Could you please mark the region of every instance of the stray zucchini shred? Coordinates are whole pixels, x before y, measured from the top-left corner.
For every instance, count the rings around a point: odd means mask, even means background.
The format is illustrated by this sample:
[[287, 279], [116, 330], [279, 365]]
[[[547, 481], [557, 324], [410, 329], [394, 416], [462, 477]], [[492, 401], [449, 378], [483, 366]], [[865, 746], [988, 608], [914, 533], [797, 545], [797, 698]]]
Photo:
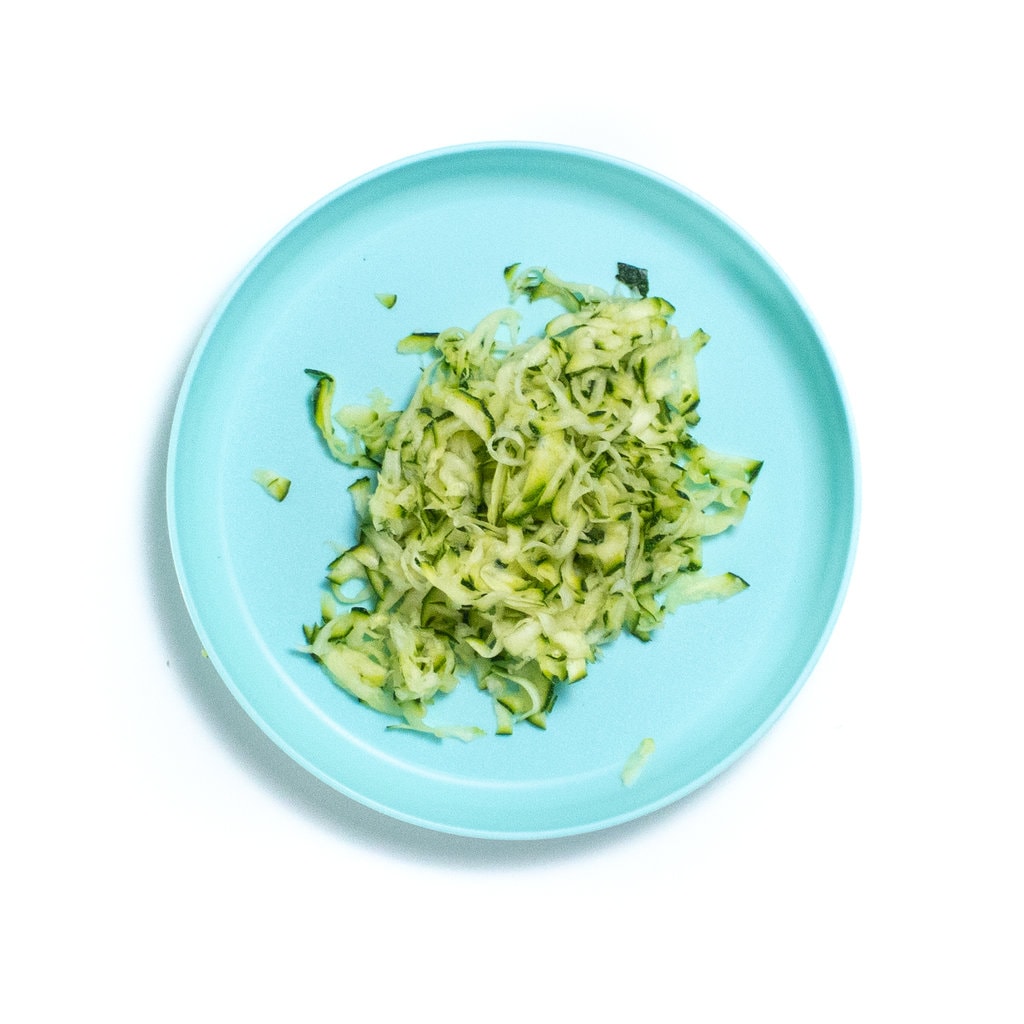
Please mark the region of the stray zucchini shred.
[[655, 743], [653, 739], [648, 737], [643, 739], [638, 746], [627, 759], [621, 773], [621, 779], [624, 786], [630, 787], [635, 784], [649, 759], [655, 751]]
[[707, 576], [702, 570], [702, 541], [741, 522], [761, 463], [753, 459], [715, 453], [691, 437], [698, 420], [697, 355], [709, 339], [701, 329], [684, 337], [669, 321], [676, 310], [667, 300], [648, 294], [647, 271], [620, 264], [618, 279], [630, 289], [627, 296], [561, 280], [548, 270], [512, 265], [505, 270], [511, 301], [551, 299], [562, 308], [540, 335], [518, 343], [519, 314], [511, 305], [487, 315], [475, 328], [416, 333], [398, 342], [400, 351], [434, 354], [405, 410], [395, 412], [378, 392], [367, 405], [332, 410], [335, 380], [313, 369], [312, 416], [330, 453], [345, 465], [370, 470], [349, 488], [359, 525], [358, 540], [329, 564], [319, 623], [304, 627], [306, 650], [343, 690], [396, 721], [392, 727], [469, 740], [483, 733], [479, 728], [426, 724], [429, 705], [468, 676], [492, 698], [498, 735], [509, 735], [520, 721], [544, 728], [561, 684], [579, 682], [607, 645], [625, 631], [645, 642], [681, 604], [735, 595], [748, 585], [734, 573]]
[[279, 502], [283, 501], [290, 489], [291, 481], [287, 478], [283, 477], [278, 474], [266, 469], [256, 469], [253, 473], [252, 478], [257, 483], [272, 497]]

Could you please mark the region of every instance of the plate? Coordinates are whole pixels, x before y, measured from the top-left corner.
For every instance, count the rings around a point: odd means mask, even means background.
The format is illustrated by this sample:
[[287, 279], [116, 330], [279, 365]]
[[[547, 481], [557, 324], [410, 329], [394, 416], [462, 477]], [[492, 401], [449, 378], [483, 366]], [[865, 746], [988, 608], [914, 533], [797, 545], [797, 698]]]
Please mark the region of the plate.
[[[493, 143], [433, 151], [385, 167], [340, 188], [297, 218], [258, 255], [227, 294], [200, 339], [183, 383], [171, 432], [167, 484], [171, 545], [182, 592], [203, 646], [228, 687], [257, 724], [298, 763], [348, 797], [402, 820], [449, 833], [492, 838], [540, 838], [592, 831], [638, 817], [690, 794], [741, 756], [779, 716], [808, 676], [834, 624], [850, 572], [858, 514], [858, 480], [851, 417], [830, 355], [805, 307], [767, 256], [726, 218], [678, 184], [617, 158], [560, 146]], [[355, 523], [346, 489], [358, 474], [330, 460], [310, 420], [308, 367], [332, 373], [338, 380], [337, 404], [362, 401], [378, 386], [400, 407], [412, 392], [421, 357], [396, 354], [396, 341], [410, 332], [470, 325], [508, 300], [502, 269], [512, 263], [546, 266], [563, 278], [612, 287], [618, 261], [648, 268], [652, 290], [675, 304], [674, 322], [685, 334], [701, 326], [712, 338], [699, 357], [702, 419], [694, 434], [709, 447], [765, 460], [742, 526], [706, 543], [705, 568], [741, 574], [751, 587], [731, 600], [682, 608], [647, 645], [624, 635], [582, 681], [563, 688], [545, 731], [521, 725], [510, 738], [491, 735], [467, 744], [386, 729], [387, 720], [350, 698], [301, 651], [302, 624], [316, 622], [325, 564], [354, 539]], [[434, 721], [472, 721], [494, 730], [487, 697], [467, 684], [435, 705]], [[256, 468], [269, 468], [293, 481], [287, 500], [275, 503], [251, 478]], [[632, 786], [622, 784], [622, 767], [644, 737], [655, 740], [655, 751]], [[554, 311], [541, 302], [524, 310], [525, 329], [539, 328]], [[389, 310], [375, 294], [397, 294]]]

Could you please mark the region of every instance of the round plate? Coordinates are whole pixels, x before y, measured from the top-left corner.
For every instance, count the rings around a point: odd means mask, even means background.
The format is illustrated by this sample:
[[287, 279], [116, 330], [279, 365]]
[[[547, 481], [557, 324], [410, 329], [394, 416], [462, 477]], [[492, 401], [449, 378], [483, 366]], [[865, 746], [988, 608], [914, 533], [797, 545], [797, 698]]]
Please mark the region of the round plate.
[[[637, 817], [676, 800], [713, 777], [751, 746], [788, 704], [816, 661], [834, 622], [850, 570], [858, 512], [858, 483], [851, 423], [833, 364], [806, 310], [766, 256], [734, 226], [685, 189], [641, 168], [601, 155], [549, 145], [488, 144], [432, 152], [383, 168], [340, 189], [303, 214], [266, 247], [226, 296], [198, 344], [180, 395], [170, 441], [168, 508], [173, 554], [186, 603], [207, 652], [224, 680], [258, 725], [301, 765], [346, 795], [400, 819], [447, 832], [494, 838], [537, 838], [590, 831]], [[308, 367], [338, 378], [337, 404], [362, 401], [378, 386], [401, 408], [413, 389], [421, 358], [395, 353], [396, 341], [408, 333], [472, 325], [508, 300], [502, 269], [512, 263], [547, 266], [559, 276], [612, 289], [618, 261], [648, 268], [652, 292], [672, 301], [681, 333], [704, 328], [712, 338], [699, 357], [702, 419], [694, 435], [710, 448], [765, 460], [742, 525], [706, 543], [707, 571], [734, 571], [751, 585], [733, 599], [680, 608], [647, 645], [623, 635], [580, 683], [563, 687], [545, 732], [522, 724], [511, 737], [488, 736], [467, 744], [388, 729], [386, 720], [336, 687], [301, 648], [303, 624], [317, 621], [325, 564], [354, 540], [355, 522], [346, 488], [358, 475], [329, 458], [310, 419]], [[431, 720], [494, 725], [488, 699], [468, 683], [435, 705]], [[274, 502], [251, 478], [256, 468], [268, 468], [294, 481], [285, 501]], [[623, 785], [622, 767], [645, 736], [657, 746], [634, 786]], [[557, 309], [545, 301], [523, 309], [526, 329], [538, 329]], [[396, 293], [396, 306], [386, 309], [374, 293]]]

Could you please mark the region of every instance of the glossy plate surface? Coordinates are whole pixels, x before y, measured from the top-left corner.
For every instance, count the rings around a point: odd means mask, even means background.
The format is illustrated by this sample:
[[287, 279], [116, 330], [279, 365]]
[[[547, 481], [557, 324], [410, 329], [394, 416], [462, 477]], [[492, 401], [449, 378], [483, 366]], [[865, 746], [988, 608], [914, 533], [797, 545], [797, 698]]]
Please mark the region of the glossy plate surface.
[[[230, 291], [203, 335], [187, 373], [172, 429], [168, 476], [169, 534], [183, 593], [201, 641], [227, 685], [261, 728], [298, 762], [339, 791], [400, 819], [452, 833], [499, 838], [535, 838], [591, 831], [645, 814], [694, 790], [739, 757], [780, 714], [808, 675], [832, 628], [851, 568], [858, 513], [857, 464], [849, 416], [832, 361], [805, 309], [774, 266], [744, 234], [692, 194], [655, 174], [608, 157], [547, 145], [491, 144], [434, 152], [391, 165], [343, 187], [298, 218], [262, 251]], [[409, 332], [470, 325], [508, 301], [502, 271], [511, 262], [549, 266], [558, 276], [612, 288], [618, 260], [648, 268], [653, 292], [671, 300], [681, 332], [703, 327], [712, 337], [699, 358], [702, 419], [694, 435], [709, 447], [765, 460], [745, 522], [705, 545], [707, 571], [735, 571], [752, 585], [741, 596], [678, 610], [650, 644], [621, 637], [585, 680], [562, 691], [546, 732], [521, 725], [512, 737], [489, 736], [468, 744], [385, 730], [386, 720], [342, 693], [298, 647], [302, 625], [318, 619], [321, 580], [335, 549], [355, 539], [347, 487], [358, 474], [334, 463], [320, 444], [309, 416], [310, 366], [338, 379], [337, 404], [362, 401], [378, 386], [401, 408], [415, 383], [421, 359], [395, 353], [395, 342]], [[487, 699], [468, 684], [435, 706], [432, 720], [494, 725]], [[657, 747], [635, 785], [625, 788], [619, 775], [630, 753], [649, 735]], [[290, 495], [278, 505], [251, 480], [256, 468], [268, 468], [293, 480]], [[523, 309], [525, 329], [538, 329], [557, 307], [542, 302]], [[374, 296], [385, 291], [399, 296], [389, 311]]]

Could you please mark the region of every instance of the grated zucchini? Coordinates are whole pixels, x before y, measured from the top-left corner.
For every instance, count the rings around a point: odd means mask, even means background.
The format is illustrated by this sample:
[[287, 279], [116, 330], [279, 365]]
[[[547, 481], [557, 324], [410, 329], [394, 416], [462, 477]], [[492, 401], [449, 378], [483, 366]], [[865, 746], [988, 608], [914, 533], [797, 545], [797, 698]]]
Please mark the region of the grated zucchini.
[[691, 436], [699, 418], [696, 356], [709, 339], [701, 329], [685, 337], [670, 322], [675, 310], [667, 300], [648, 293], [647, 271], [620, 263], [618, 279], [630, 289], [625, 295], [562, 280], [543, 268], [505, 268], [511, 299], [552, 300], [563, 308], [537, 337], [518, 343], [519, 314], [512, 306], [492, 313], [473, 328], [411, 334], [397, 343], [401, 352], [433, 353], [405, 410], [393, 412], [383, 396], [332, 413], [335, 380], [314, 369], [313, 418], [331, 454], [345, 465], [371, 470], [350, 488], [360, 527], [357, 541], [330, 564], [320, 622], [304, 628], [307, 650], [338, 685], [403, 728], [469, 740], [482, 732], [474, 728], [429, 726], [424, 719], [431, 702], [469, 674], [494, 702], [497, 734], [508, 735], [518, 721], [544, 728], [561, 684], [582, 680], [605, 646], [625, 631], [646, 642], [673, 609], [688, 602], [733, 596], [748, 585], [736, 574], [706, 575], [702, 570], [702, 541], [742, 520], [761, 462], [712, 452]]

